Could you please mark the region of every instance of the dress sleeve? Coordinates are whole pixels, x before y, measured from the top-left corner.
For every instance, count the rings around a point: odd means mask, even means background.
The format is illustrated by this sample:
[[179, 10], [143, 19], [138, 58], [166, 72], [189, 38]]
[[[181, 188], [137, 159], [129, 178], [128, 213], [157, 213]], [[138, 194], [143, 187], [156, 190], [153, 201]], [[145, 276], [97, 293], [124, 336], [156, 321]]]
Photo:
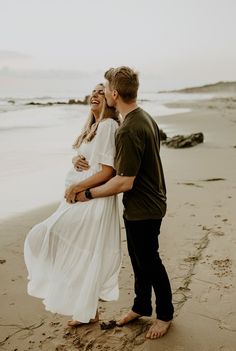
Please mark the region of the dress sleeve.
[[97, 131], [94, 141], [93, 149], [89, 163], [91, 165], [95, 163], [103, 164], [106, 165], [110, 166], [114, 168], [115, 146], [115, 134], [116, 130], [118, 127], [118, 123], [112, 119], [110, 118], [100, 122]]

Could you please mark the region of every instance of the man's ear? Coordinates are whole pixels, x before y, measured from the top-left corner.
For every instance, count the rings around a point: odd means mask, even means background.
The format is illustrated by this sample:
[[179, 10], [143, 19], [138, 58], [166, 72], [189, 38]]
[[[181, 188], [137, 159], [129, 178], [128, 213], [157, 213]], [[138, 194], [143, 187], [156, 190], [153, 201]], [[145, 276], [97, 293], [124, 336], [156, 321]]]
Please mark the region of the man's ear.
[[112, 96], [115, 101], [117, 99], [119, 94], [118, 94], [117, 90], [113, 90], [112, 92]]

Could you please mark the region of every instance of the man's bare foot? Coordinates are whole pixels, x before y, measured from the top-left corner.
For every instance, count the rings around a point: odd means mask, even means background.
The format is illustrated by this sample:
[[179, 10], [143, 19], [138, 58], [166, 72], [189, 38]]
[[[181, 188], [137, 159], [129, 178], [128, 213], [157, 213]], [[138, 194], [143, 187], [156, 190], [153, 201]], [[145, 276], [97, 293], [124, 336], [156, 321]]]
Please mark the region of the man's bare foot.
[[170, 326], [172, 321], [163, 321], [158, 319], [154, 321], [154, 322], [150, 328], [146, 335], [146, 338], [152, 339], [156, 339], [161, 337], [164, 336], [167, 332]]
[[117, 326], [122, 326], [141, 317], [143, 316], [139, 314], [138, 314], [131, 310], [132, 311], [130, 311], [117, 322]]
[[97, 310], [95, 318], [91, 319], [90, 320], [88, 323], [84, 323], [76, 320], [69, 320], [67, 323], [68, 326], [72, 326], [75, 327], [86, 324], [90, 324], [91, 322], [91, 324], [95, 323], [99, 321], [99, 315]]

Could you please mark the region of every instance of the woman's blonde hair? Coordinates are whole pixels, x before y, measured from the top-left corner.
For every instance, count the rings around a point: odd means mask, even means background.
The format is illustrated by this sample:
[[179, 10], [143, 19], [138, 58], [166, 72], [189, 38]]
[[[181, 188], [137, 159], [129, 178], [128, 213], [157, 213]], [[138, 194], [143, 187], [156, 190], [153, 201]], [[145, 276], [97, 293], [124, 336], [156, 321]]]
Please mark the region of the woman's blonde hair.
[[[106, 102], [105, 97], [104, 99], [102, 109], [99, 117], [97, 121], [94, 116], [92, 111], [91, 110], [88, 118], [84, 126], [80, 135], [78, 136], [73, 145], [73, 148], [79, 148], [82, 143], [85, 142], [89, 142], [95, 137], [97, 129], [99, 124], [103, 119], [110, 118], [114, 119], [120, 126], [121, 120], [119, 116], [119, 112], [113, 107], [108, 106]], [[101, 82], [99, 85], [104, 86]]]

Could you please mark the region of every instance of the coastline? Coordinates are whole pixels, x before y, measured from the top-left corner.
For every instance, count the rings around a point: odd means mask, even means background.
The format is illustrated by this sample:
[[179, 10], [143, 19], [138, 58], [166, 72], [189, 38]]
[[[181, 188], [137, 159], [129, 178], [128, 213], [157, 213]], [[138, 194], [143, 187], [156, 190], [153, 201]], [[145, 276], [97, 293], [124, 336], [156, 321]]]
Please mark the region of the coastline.
[[[28, 106], [17, 104], [9, 107], [17, 110], [10, 109], [6, 112], [0, 112], [0, 140], [1, 160], [0, 187], [1, 199], [4, 204], [0, 210], [0, 223], [6, 219], [37, 207], [46, 205], [53, 201], [59, 201], [64, 192], [63, 190], [65, 176], [71, 166], [71, 160], [74, 155], [72, 144], [80, 132], [83, 125], [88, 114], [88, 106], [84, 105], [50, 106]], [[161, 103], [159, 104], [155, 99], [158, 97], [154, 94], [149, 96], [150, 100], [142, 102], [141, 106], [153, 115], [180, 112], [179, 108], [170, 110]], [[38, 184], [44, 184], [44, 190], [39, 189]]]
[[[162, 227], [160, 238], [160, 252], [171, 281], [175, 311], [174, 322], [167, 335], [159, 340], [145, 341], [145, 332], [150, 324], [150, 318], [143, 318], [125, 327], [102, 331], [98, 324], [91, 326], [85, 326], [75, 329], [66, 328], [67, 317], [56, 315], [46, 312], [40, 300], [26, 295], [26, 272], [22, 254], [24, 238], [31, 227], [51, 214], [58, 204], [53, 204], [21, 215], [2, 222], [0, 233], [0, 259], [7, 262], [0, 264], [1, 280], [0, 292], [1, 302], [0, 333], [0, 345], [4, 351], [15, 350], [19, 351], [34, 350], [52, 351], [99, 350], [117, 350], [152, 351], [156, 350], [175, 351], [234, 351], [236, 339], [236, 265], [235, 240], [236, 221], [235, 217], [236, 199], [235, 139], [236, 131], [236, 102], [214, 99], [210, 101], [182, 102], [174, 104], [184, 108], [193, 108], [190, 112], [157, 118], [158, 125], [169, 135], [176, 132], [176, 128], [183, 134], [203, 132], [205, 139], [203, 144], [187, 149], [169, 149], [163, 146], [161, 152], [167, 185], [168, 209]], [[133, 277], [126, 246], [124, 231], [122, 229], [122, 242], [124, 257], [120, 277], [120, 299], [111, 303], [103, 302], [99, 304], [101, 319], [107, 321], [117, 318], [129, 309], [133, 298]]]

